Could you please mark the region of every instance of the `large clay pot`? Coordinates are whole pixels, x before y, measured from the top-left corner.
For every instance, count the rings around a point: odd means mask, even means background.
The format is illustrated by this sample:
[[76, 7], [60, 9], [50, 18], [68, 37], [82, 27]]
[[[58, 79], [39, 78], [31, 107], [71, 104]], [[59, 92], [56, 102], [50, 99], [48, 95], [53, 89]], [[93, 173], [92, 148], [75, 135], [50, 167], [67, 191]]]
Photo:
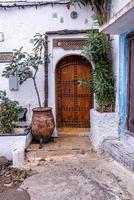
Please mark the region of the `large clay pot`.
[[54, 120], [54, 118], [52, 112], [52, 108], [48, 107], [37, 107], [39, 108], [35, 108], [33, 109], [32, 126], [32, 133], [35, 137], [40, 138], [49, 138], [51, 137], [54, 130], [55, 125]]

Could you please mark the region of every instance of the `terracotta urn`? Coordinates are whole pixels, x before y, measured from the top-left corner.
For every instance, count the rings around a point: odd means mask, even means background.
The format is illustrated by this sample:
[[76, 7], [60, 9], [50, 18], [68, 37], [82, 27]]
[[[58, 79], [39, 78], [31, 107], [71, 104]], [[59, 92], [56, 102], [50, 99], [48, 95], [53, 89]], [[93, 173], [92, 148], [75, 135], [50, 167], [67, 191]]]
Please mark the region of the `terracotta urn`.
[[40, 139], [43, 138], [48, 138], [52, 137], [53, 132], [55, 127], [54, 118], [52, 112], [52, 108], [48, 107], [38, 107], [33, 109], [32, 124], [32, 133], [35, 137]]

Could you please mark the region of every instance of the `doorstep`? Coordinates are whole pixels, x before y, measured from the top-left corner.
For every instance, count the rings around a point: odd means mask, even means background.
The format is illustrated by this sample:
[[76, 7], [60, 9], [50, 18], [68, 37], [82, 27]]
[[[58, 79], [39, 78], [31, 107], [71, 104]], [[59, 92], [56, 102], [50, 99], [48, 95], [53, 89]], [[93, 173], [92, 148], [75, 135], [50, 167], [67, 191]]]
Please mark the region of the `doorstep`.
[[106, 152], [115, 159], [119, 162], [123, 164], [123, 165], [127, 167], [131, 170], [133, 171], [134, 169], [134, 151], [130, 150], [129, 147], [128, 147], [124, 145], [123, 144], [120, 140], [109, 140], [105, 141], [103, 148], [105, 153]]
[[73, 136], [75, 137], [69, 136], [67, 137], [59, 137], [55, 138], [55, 142], [52, 142], [44, 143], [42, 149], [39, 149], [39, 144], [34, 142], [32, 142], [27, 149], [26, 158], [27, 161], [30, 162], [37, 160], [49, 158], [53, 157], [66, 156], [73, 155], [84, 154], [88, 153], [92, 150], [92, 146], [89, 137], [79, 137]]
[[91, 135], [90, 134], [90, 128], [58, 128], [57, 131], [58, 131], [57, 136], [60, 137], [83, 137]]

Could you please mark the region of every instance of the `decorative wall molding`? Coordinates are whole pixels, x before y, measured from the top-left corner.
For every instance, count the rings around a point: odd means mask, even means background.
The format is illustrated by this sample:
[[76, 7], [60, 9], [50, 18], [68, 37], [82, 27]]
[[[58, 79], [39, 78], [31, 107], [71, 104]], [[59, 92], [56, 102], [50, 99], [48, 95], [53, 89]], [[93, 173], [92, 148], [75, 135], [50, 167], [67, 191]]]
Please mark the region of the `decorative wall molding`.
[[98, 31], [98, 29], [85, 29], [78, 30], [76, 29], [72, 30], [66, 29], [62, 29], [64, 30], [52, 31], [47, 31], [46, 34], [49, 35], [71, 35], [82, 34], [86, 34], [92, 32], [94, 30], [94, 31]]
[[25, 0], [19, 1], [21, 0], [16, 1], [8, 0], [10, 1], [6, 1], [2, 0], [4, 1], [0, 1], [0, 8], [4, 8], [4, 9], [8, 8], [12, 8], [16, 7], [20, 9], [20, 8], [24, 9], [26, 7], [35, 7], [37, 9], [38, 7], [50, 5], [52, 6], [57, 5], [68, 5], [69, 1], [67, 0], [65, 0], [61, 1], [57, 0], [52, 1], [54, 0], [49, 1], [51, 0], [37, 1]]
[[65, 50], [81, 50], [85, 44], [86, 40], [86, 38], [82, 39], [84, 38], [66, 38], [62, 39], [53, 39], [53, 47], [56, 48], [61, 48]]
[[0, 63], [7, 63], [12, 61], [13, 57], [13, 52], [0, 52]]

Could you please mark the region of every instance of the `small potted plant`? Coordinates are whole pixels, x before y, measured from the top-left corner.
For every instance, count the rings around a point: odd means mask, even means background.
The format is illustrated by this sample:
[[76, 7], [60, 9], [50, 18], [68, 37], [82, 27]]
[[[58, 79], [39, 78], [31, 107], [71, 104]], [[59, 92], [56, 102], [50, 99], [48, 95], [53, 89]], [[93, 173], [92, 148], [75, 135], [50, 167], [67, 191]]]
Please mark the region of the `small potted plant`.
[[1, 101], [0, 106], [0, 133], [3, 134], [8, 134], [6, 133], [12, 134], [13, 132], [14, 124], [17, 120], [18, 121], [20, 107], [18, 102], [17, 101], [13, 101], [8, 98], [6, 92], [7, 91], [0, 91], [0, 103]]
[[92, 32], [88, 34], [88, 38], [86, 44], [84, 48], [84, 53], [88, 59], [92, 62], [93, 70], [92, 78], [88, 80], [79, 80], [80, 86], [86, 87], [90, 90], [95, 94], [95, 109], [92, 109], [90, 113], [91, 117], [91, 122], [90, 120], [91, 126], [91, 138], [95, 148], [98, 150], [100, 149], [102, 144], [105, 139], [115, 138], [118, 137], [118, 115], [115, 111], [115, 79], [114, 74], [112, 69], [111, 52], [112, 47], [111, 46], [111, 40], [109, 36], [103, 33], [99, 33], [98, 31], [92, 31]]
[[41, 147], [43, 140], [43, 138], [51, 138], [55, 126], [52, 112], [52, 108], [48, 107], [46, 100], [44, 104], [45, 105], [41, 105], [41, 100], [39, 92], [36, 81], [37, 79], [37, 75], [38, 71], [41, 66], [44, 66], [44, 71], [46, 72], [45, 77], [46, 78], [45, 83], [46, 83], [45, 88], [48, 89], [47, 86], [48, 85], [47, 81], [47, 76], [48, 76], [46, 67], [48, 60], [47, 51], [46, 53], [47, 49], [46, 47], [47, 43], [46, 41], [47, 37], [39, 33], [37, 33], [34, 37], [33, 39], [34, 43], [34, 47], [31, 54], [24, 52], [22, 47], [18, 50], [14, 50], [13, 53], [13, 59], [11, 63], [7, 66], [3, 72], [3, 76], [7, 78], [8, 78], [12, 75], [18, 77], [18, 81], [20, 85], [24, 83], [27, 79], [31, 79], [33, 81], [33, 85], [37, 96], [38, 102], [39, 107], [33, 109], [32, 126], [32, 133], [35, 137], [36, 138], [40, 140], [40, 147]]
[[22, 109], [17, 101], [10, 100], [7, 96], [6, 91], [0, 91], [0, 156], [4, 156], [8, 158], [10, 160], [12, 160], [13, 155], [12, 154], [13, 150], [16, 149], [21, 149], [25, 150], [25, 149], [30, 143], [32, 139], [32, 137], [30, 132], [31, 131], [25, 128], [21, 129], [19, 132], [14, 130], [19, 118], [20, 112]]

